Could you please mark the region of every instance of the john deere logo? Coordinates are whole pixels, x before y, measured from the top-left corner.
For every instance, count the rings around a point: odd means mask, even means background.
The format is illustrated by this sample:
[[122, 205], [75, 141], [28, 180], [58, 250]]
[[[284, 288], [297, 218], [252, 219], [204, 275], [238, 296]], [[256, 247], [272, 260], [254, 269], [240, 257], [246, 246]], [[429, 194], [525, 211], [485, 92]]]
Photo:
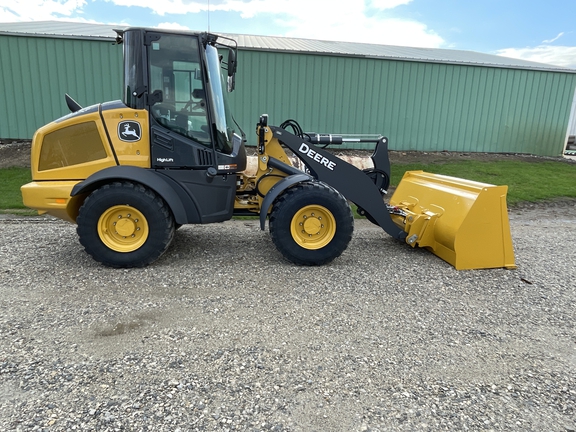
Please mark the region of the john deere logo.
[[123, 141], [132, 142], [139, 141], [141, 138], [141, 127], [139, 123], [135, 121], [124, 121], [119, 123], [118, 128], [118, 135], [119, 139]]

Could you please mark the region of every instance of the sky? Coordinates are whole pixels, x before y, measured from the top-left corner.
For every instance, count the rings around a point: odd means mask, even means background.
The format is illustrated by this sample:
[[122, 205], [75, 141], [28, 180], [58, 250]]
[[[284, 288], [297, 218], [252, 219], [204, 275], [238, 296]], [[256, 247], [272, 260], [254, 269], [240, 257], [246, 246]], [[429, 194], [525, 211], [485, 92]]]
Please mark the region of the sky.
[[0, 0], [0, 22], [14, 22], [55, 20], [195, 30], [239, 34], [294, 37], [299, 38], [476, 51], [567, 67], [576, 69], [576, 0], [135, 0]]

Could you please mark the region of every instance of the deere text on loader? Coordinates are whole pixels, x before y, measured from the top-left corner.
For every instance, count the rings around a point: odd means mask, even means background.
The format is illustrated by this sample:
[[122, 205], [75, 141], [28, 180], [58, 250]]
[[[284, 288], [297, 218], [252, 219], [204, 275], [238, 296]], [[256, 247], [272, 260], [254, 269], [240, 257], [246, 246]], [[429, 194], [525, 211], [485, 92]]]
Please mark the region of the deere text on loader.
[[[225, 221], [236, 215], [259, 216], [262, 230], [268, 217], [271, 240], [286, 259], [301, 265], [325, 265], [343, 253], [351, 239], [354, 221], [349, 202], [356, 204], [359, 212], [392, 236], [413, 246], [425, 247], [459, 269], [502, 267], [515, 268], [506, 207], [506, 188], [421, 172], [408, 172], [387, 204], [383, 198], [391, 181], [386, 137], [376, 138], [372, 169], [360, 170], [325, 150], [326, 145], [343, 143], [345, 137], [304, 133], [296, 122], [289, 120], [277, 127], [269, 125], [266, 114], [257, 123], [257, 171], [252, 176], [244, 172], [247, 162], [243, 133], [233, 120], [227, 102], [227, 93], [233, 90], [237, 65], [236, 41], [207, 33], [177, 32], [132, 27], [118, 32], [117, 42], [124, 48], [124, 88], [122, 100], [82, 107], [66, 94], [71, 113], [39, 129], [33, 139], [31, 155], [33, 181], [22, 187], [23, 201], [30, 208], [76, 223], [80, 242], [94, 259], [110, 267], [142, 267], [155, 261], [167, 250], [178, 226], [185, 224], [203, 224]], [[294, 167], [285, 148], [305, 163], [305, 172]]]

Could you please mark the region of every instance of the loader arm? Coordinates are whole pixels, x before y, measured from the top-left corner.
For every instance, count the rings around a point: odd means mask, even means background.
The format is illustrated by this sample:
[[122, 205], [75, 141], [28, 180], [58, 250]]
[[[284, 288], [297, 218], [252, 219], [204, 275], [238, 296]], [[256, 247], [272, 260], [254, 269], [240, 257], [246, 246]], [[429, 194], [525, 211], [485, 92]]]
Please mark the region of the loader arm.
[[[361, 170], [328, 152], [278, 127], [270, 126], [274, 137], [287, 147], [292, 150], [294, 154], [300, 158], [310, 171], [314, 178], [329, 185], [340, 192], [347, 199], [363, 209], [373, 218], [384, 231], [396, 239], [404, 241], [407, 234], [393, 222], [387, 207], [382, 198], [380, 191], [374, 182]], [[387, 140], [384, 138], [379, 141], [374, 160], [375, 168], [384, 171], [389, 177], [390, 171], [387, 153]]]

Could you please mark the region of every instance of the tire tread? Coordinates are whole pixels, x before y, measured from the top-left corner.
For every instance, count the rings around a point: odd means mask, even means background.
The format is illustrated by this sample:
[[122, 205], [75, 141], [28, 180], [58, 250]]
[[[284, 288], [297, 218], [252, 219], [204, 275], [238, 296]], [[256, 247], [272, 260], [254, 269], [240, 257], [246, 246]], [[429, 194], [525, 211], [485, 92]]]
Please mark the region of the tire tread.
[[[129, 181], [116, 181], [104, 185], [97, 189], [88, 196], [81, 207], [77, 219], [77, 232], [80, 242], [86, 251], [97, 261], [107, 266], [115, 268], [135, 268], [147, 266], [164, 254], [173, 240], [175, 228], [174, 218], [166, 202], [152, 190], [140, 184]], [[123, 254], [109, 250], [102, 244], [95, 229], [92, 225], [93, 216], [90, 210], [97, 200], [106, 195], [114, 196], [114, 195], [126, 193], [143, 196], [146, 201], [157, 211], [161, 218], [163, 227], [162, 232], [155, 235], [153, 239], [149, 237], [145, 245], [137, 251]], [[148, 245], [149, 252], [145, 253], [137, 253], [150, 241], [155, 244]], [[134, 260], [123, 259], [119, 261], [119, 257], [125, 258], [130, 254]], [[107, 249], [110, 253], [102, 253], [102, 246]], [[156, 227], [150, 226], [150, 230]]]
[[[269, 220], [270, 233], [272, 240], [276, 247], [287, 260], [299, 265], [323, 265], [329, 263], [342, 254], [347, 247], [352, 237], [354, 220], [351, 210], [345, 198], [336, 190], [322, 183], [316, 182], [309, 182], [299, 184], [285, 191], [274, 203]], [[304, 249], [296, 245], [289, 230], [282, 226], [286, 224], [286, 214], [291, 212], [291, 207], [300, 200], [314, 194], [324, 194], [333, 202], [342, 204], [342, 211], [346, 205], [347, 210], [340, 214], [341, 219], [337, 222], [337, 232], [333, 241], [322, 249], [314, 251]]]

